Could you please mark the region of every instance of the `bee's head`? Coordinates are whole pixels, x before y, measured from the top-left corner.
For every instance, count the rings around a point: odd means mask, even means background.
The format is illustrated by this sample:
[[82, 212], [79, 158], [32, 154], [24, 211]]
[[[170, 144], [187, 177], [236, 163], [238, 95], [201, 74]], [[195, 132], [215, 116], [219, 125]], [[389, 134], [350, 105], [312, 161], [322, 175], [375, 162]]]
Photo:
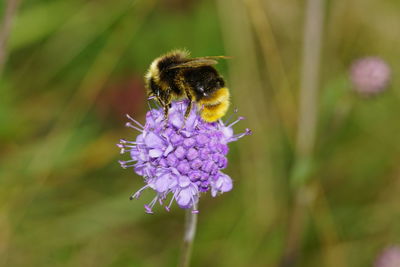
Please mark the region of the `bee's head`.
[[145, 76], [146, 83], [148, 86], [152, 78], [155, 82], [159, 82], [160, 78], [160, 73], [166, 70], [170, 67], [180, 62], [185, 59], [189, 56], [189, 52], [188, 52], [184, 50], [175, 50], [168, 53], [155, 59], [151, 64]]

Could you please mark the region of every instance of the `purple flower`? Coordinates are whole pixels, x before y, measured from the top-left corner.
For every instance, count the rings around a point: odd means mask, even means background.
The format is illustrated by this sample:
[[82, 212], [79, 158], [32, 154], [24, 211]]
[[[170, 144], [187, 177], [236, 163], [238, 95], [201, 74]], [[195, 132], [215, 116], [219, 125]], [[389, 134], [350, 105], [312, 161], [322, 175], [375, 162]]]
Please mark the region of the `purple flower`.
[[164, 121], [163, 109], [153, 109], [147, 112], [145, 126], [128, 116], [132, 120], [125, 125], [140, 132], [135, 141], [121, 140], [117, 146], [121, 148], [121, 153], [129, 153], [130, 160], [119, 162], [123, 168], [132, 167], [137, 174], [144, 177], [146, 185], [132, 195], [130, 199], [139, 198], [143, 189], [152, 188], [156, 193], [156, 197], [145, 207], [146, 213], [152, 213], [153, 206], [158, 202], [169, 211], [174, 200], [182, 209], [191, 208], [198, 202], [201, 192], [211, 191], [213, 198], [218, 194], [230, 191], [233, 186], [232, 179], [220, 171], [227, 167], [228, 162], [226, 156], [228, 152], [227, 144], [251, 133], [249, 129], [239, 134], [233, 134], [232, 126], [244, 118], [240, 117], [234, 122], [229, 124], [219, 121], [212, 123], [204, 122], [198, 114], [195, 105], [187, 120], [183, 119], [187, 104], [186, 100], [172, 103], [167, 121]]
[[394, 246], [384, 249], [383, 251], [380, 255], [376, 261], [374, 266], [377, 267], [396, 267], [400, 266], [400, 247], [398, 246]]
[[355, 91], [363, 95], [373, 95], [381, 92], [385, 90], [389, 83], [391, 74], [391, 70], [385, 61], [377, 57], [367, 57], [358, 60], [353, 63], [350, 70], [350, 78], [353, 85]]

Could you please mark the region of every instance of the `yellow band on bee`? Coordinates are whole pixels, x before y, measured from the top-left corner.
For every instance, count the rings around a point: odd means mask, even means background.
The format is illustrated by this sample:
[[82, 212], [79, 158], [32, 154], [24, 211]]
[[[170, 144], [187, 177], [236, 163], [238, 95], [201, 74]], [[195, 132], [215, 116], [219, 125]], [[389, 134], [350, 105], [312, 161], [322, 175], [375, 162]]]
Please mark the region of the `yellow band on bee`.
[[229, 105], [229, 101], [223, 101], [216, 105], [205, 105], [202, 107], [201, 116], [205, 122], [214, 122], [216, 121], [225, 115], [228, 109]]
[[230, 96], [228, 88], [224, 87], [223, 87], [214, 92], [213, 94], [207, 97], [201, 99], [199, 102], [200, 105], [216, 105], [222, 102], [229, 101], [229, 96]]

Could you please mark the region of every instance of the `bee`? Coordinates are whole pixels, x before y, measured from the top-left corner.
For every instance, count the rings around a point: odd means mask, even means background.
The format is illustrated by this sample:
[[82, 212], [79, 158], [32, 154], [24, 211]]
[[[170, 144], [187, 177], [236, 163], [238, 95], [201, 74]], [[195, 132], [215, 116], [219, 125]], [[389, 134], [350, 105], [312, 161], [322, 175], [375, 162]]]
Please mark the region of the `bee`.
[[224, 56], [201, 57], [197, 58], [190, 58], [188, 52], [183, 50], [176, 50], [157, 58], [152, 62], [145, 76], [145, 81], [149, 96], [155, 98], [159, 104], [163, 107], [165, 118], [168, 118], [168, 111], [171, 106], [171, 101], [184, 98], [188, 99], [189, 103], [185, 112], [185, 118], [189, 117], [193, 103], [196, 103], [202, 119], [207, 122], [214, 122], [224, 116], [228, 109], [229, 105], [229, 91], [225, 84], [224, 80], [213, 66], [218, 63], [216, 59], [229, 58]]

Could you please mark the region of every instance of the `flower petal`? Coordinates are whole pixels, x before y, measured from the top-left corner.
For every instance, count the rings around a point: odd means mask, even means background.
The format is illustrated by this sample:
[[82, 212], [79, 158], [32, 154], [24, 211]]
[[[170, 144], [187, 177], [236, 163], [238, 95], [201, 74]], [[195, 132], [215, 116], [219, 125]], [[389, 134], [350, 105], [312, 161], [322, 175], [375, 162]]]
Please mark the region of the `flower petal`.
[[229, 127], [223, 127], [222, 130], [222, 132], [226, 140], [228, 140], [232, 138], [233, 134], [233, 129]]
[[149, 156], [147, 151], [143, 150], [140, 150], [138, 156], [139, 160], [145, 162], [149, 160]]
[[159, 137], [159, 136], [152, 132], [149, 132], [146, 136], [144, 142], [145, 140], [145, 144], [150, 148], [162, 148], [164, 147], [164, 143], [162, 138]]
[[190, 188], [184, 188], [186, 189], [182, 189], [177, 196], [176, 201], [179, 206], [183, 208], [187, 208], [191, 206], [190, 203], [191, 205], [192, 195], [193, 197], [192, 192]]
[[169, 121], [174, 127], [181, 129], [184, 123], [184, 117], [182, 113], [176, 112], [172, 112], [169, 116]]
[[230, 191], [233, 187], [233, 183], [231, 178], [228, 175], [221, 173], [220, 174], [215, 182], [212, 183], [212, 187], [217, 190], [221, 192], [226, 192]]
[[171, 189], [177, 186], [178, 182], [178, 180], [176, 176], [175, 175], [171, 175], [171, 180], [169, 185], [169, 189]]
[[153, 149], [149, 150], [149, 156], [152, 158], [157, 158], [161, 156], [162, 154], [163, 156], [163, 151], [160, 149]]
[[212, 197], [216, 197], [217, 193], [218, 193], [217, 188], [216, 190], [213, 186], [211, 189], [211, 193]]
[[165, 150], [163, 154], [164, 157], [168, 156], [174, 149], [174, 148], [170, 143], [167, 148]]
[[135, 173], [141, 176], [145, 176], [146, 175], [145, 171], [146, 165], [144, 164], [136, 164], [136, 166], [134, 168]]
[[186, 156], [188, 160], [192, 161], [198, 157], [198, 151], [194, 148], [190, 148], [187, 152]]
[[186, 187], [190, 185], [191, 183], [190, 179], [186, 176], [179, 176], [178, 181], [179, 186], [183, 188], [184, 187]]
[[170, 179], [170, 175], [168, 174], [164, 174], [155, 181], [155, 190], [160, 193], [162, 193], [168, 190], [170, 186], [171, 182], [172, 184], [172, 179]]
[[198, 117], [197, 117], [195, 112], [193, 108], [189, 116], [186, 120], [185, 125], [185, 127], [187, 130], [192, 132], [194, 128], [196, 125], [196, 124]]

